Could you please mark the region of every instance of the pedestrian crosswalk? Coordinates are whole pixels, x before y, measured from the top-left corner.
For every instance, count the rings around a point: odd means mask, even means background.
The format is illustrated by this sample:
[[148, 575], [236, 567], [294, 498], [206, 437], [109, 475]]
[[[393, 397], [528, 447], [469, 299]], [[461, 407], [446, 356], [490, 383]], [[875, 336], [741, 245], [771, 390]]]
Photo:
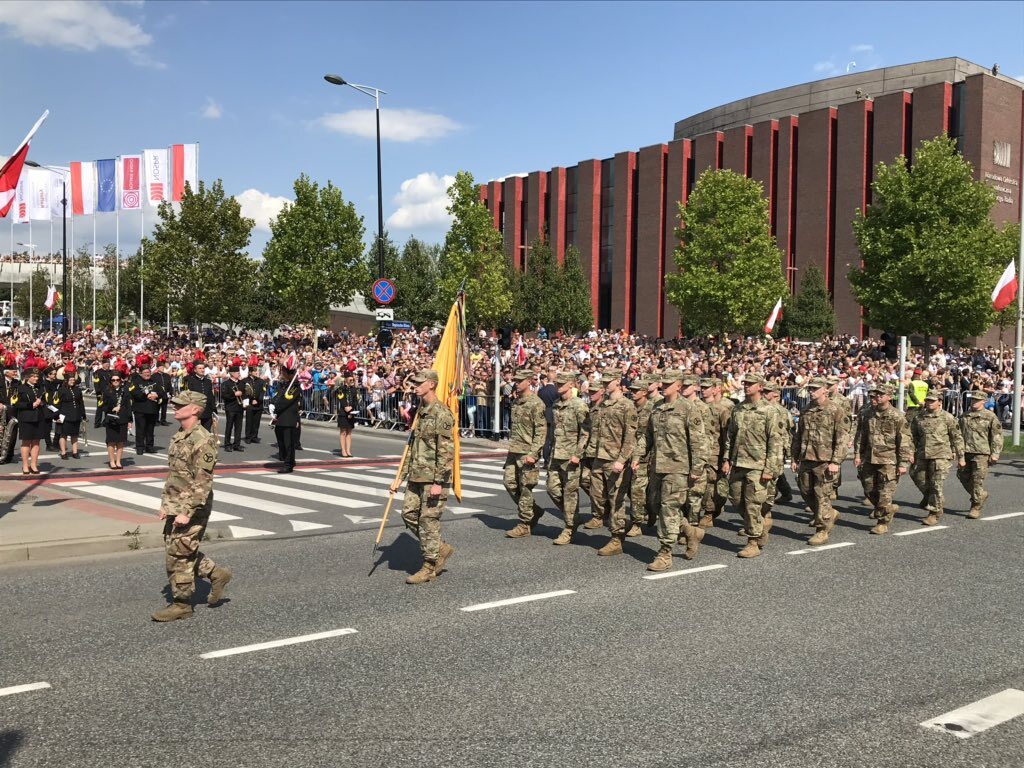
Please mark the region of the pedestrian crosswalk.
[[[299, 467], [294, 474], [278, 474], [275, 469], [261, 469], [247, 466], [218, 472], [214, 481], [214, 503], [210, 521], [222, 536], [241, 539], [349, 530], [379, 525], [395, 474], [397, 461], [392, 461], [391, 465], [363, 467], [345, 464]], [[156, 514], [159, 509], [164, 481], [149, 474], [62, 482], [58, 486], [83, 497]], [[499, 502], [506, 508], [507, 495], [502, 484], [503, 455], [465, 460], [462, 465], [462, 499], [474, 506], [464, 506], [450, 494], [447, 510], [453, 516], [465, 516], [481, 512]], [[405, 494], [396, 492], [389, 523], [400, 524], [400, 509]]]

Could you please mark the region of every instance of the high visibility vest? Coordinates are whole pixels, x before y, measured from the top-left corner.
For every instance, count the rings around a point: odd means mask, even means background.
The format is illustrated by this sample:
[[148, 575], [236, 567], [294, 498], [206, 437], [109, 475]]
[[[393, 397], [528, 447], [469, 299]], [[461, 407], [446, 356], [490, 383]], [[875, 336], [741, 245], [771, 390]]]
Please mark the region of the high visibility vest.
[[920, 380], [911, 380], [910, 387], [913, 392], [916, 403], [908, 396], [906, 406], [907, 410], [922, 407], [929, 388], [927, 382]]

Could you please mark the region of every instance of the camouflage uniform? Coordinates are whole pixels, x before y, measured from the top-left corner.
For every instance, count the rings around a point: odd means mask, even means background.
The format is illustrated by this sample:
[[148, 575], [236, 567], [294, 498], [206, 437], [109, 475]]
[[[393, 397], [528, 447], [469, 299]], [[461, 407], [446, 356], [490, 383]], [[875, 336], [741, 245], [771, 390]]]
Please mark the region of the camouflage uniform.
[[[681, 396], [672, 401], [662, 400], [655, 408], [646, 430], [637, 443], [637, 457], [647, 457], [651, 468], [651, 484], [656, 487], [660, 502], [658, 520], [658, 536], [662, 551], [669, 550], [678, 542], [680, 535], [692, 530], [703, 534], [702, 530], [696, 527], [698, 505], [692, 501], [702, 498], [706, 480], [706, 465], [713, 454], [707, 438], [701, 409]], [[683, 378], [683, 372], [676, 370], [666, 370], [663, 374], [663, 383], [670, 384]]]
[[[581, 458], [588, 441], [590, 420], [587, 407], [577, 396], [567, 399], [561, 399], [553, 405], [553, 441], [551, 462], [547, 475], [547, 491], [550, 498], [562, 513], [567, 531], [574, 532], [578, 525], [578, 495], [580, 484], [580, 463], [574, 464], [569, 461], [573, 457]], [[575, 375], [562, 373], [555, 378], [559, 385], [573, 381]]]
[[[587, 527], [600, 527], [602, 519], [593, 508], [593, 501], [591, 493], [591, 483], [593, 462], [597, 452], [597, 446], [588, 442], [580, 456], [580, 486], [587, 495], [591, 496], [592, 508], [595, 519], [589, 522], [597, 524]], [[584, 403], [588, 410], [588, 433], [595, 433], [599, 428], [599, 422], [601, 415], [600, 409], [601, 401]]]
[[[704, 501], [709, 489], [709, 470], [714, 462], [715, 454], [715, 449], [708, 435], [711, 423], [714, 419], [715, 415], [709, 404], [705, 403], [698, 394], [694, 398], [686, 397], [687, 401], [697, 410], [704, 433], [704, 449], [705, 461], [704, 470], [700, 478], [692, 484], [689, 491], [685, 513], [687, 521], [693, 525], [698, 525], [702, 516]], [[700, 378], [689, 374], [684, 374], [682, 381], [683, 388], [692, 387], [699, 388]]]
[[[792, 493], [785, 474], [785, 467], [790, 463], [791, 457], [790, 449], [795, 427], [792, 415], [780, 402], [770, 400], [769, 404], [776, 412], [778, 420], [777, 427], [782, 435], [783, 454], [781, 472], [770, 480], [766, 489], [766, 498], [762, 513], [762, 517], [769, 518], [781, 485], [785, 488], [785, 494], [791, 497]], [[780, 392], [779, 386], [773, 382], [766, 382], [764, 392]]]
[[[543, 513], [543, 509], [534, 502], [533, 490], [539, 481], [541, 455], [546, 437], [545, 403], [534, 393], [528, 393], [514, 400], [511, 410], [511, 422], [508, 452], [504, 466], [504, 486], [517, 506], [519, 522], [532, 528]], [[533, 373], [523, 372], [516, 375], [516, 382], [531, 378]], [[533, 464], [524, 463], [526, 458], [534, 458]]]
[[[968, 517], [975, 519], [980, 517], [982, 508], [989, 494], [984, 489], [984, 482], [988, 472], [989, 465], [998, 461], [1003, 441], [1002, 428], [997, 418], [991, 411], [984, 408], [977, 410], [972, 408], [961, 416], [959, 424], [963, 439], [966, 463], [964, 467], [958, 469], [957, 476], [970, 498], [971, 505]], [[973, 400], [984, 400], [988, 396], [982, 391], [974, 391], [970, 393]]]
[[[445, 507], [455, 458], [454, 435], [455, 420], [449, 408], [438, 399], [428, 404], [421, 404], [416, 416], [415, 424], [401, 478], [408, 481], [404, 497], [402, 516], [405, 526], [418, 538], [424, 562], [437, 565], [442, 546], [440, 521]], [[442, 493], [436, 497], [430, 496], [430, 488], [434, 483], [442, 487]], [[424, 371], [412, 380], [422, 384]]]
[[[735, 404], [731, 399], [721, 398], [708, 405], [712, 412], [712, 418], [706, 426], [711, 456], [707, 469], [708, 482], [703, 501], [704, 516], [700, 522], [702, 527], [713, 528], [713, 520], [721, 514], [729, 494], [728, 479], [720, 470], [724, 459], [724, 440]], [[700, 385], [704, 388], [721, 387], [721, 380], [711, 378], [702, 380]]]
[[[944, 485], [952, 460], [960, 460], [964, 454], [964, 440], [955, 417], [943, 410], [931, 412], [926, 406], [912, 421], [911, 428], [915, 449], [915, 459], [910, 471], [911, 478], [923, 495], [924, 509], [930, 513], [924, 520], [925, 524], [934, 524], [944, 512]], [[942, 391], [932, 389], [928, 393], [924, 401], [941, 400], [943, 395]]]
[[[844, 416], [846, 432], [848, 439], [852, 438], [853, 432], [853, 407], [852, 402], [847, 396], [840, 394], [837, 390], [830, 393], [829, 400], [840, 408]], [[833, 480], [833, 486], [831, 494], [831, 500], [835, 501], [838, 497], [838, 492], [842, 482], [842, 468], [840, 462], [840, 469]], [[841, 380], [837, 377], [828, 377], [827, 380], [830, 387], [835, 387]], [[848, 452], [849, 446], [847, 444], [846, 448]]]
[[[640, 458], [638, 454], [634, 457], [640, 459], [636, 470], [632, 470], [632, 465], [628, 468], [629, 478], [631, 509], [631, 520], [633, 525], [640, 526], [648, 523], [651, 515], [650, 472], [649, 463], [645, 457]], [[637, 411], [637, 420], [636, 437], [637, 441], [645, 433], [652, 414], [661, 398], [649, 396], [646, 402]], [[647, 379], [641, 379], [631, 384], [631, 389], [641, 389], [646, 391], [649, 383]]]
[[[762, 509], [767, 495], [767, 483], [761, 476], [773, 477], [780, 474], [784, 437], [778, 427], [775, 410], [762, 398], [755, 403], [747, 399], [734, 408], [725, 437], [725, 459], [730, 465], [729, 481], [730, 501], [742, 517], [744, 536], [762, 546], [768, 539], [763, 527]], [[745, 380], [763, 383], [763, 376], [747, 373]]]
[[[841, 465], [845, 457], [849, 441], [848, 427], [844, 412], [832, 399], [828, 398], [820, 405], [813, 401], [802, 413], [792, 439], [791, 454], [795, 462], [799, 462], [798, 481], [801, 494], [811, 509], [816, 532], [809, 544], [824, 544], [839, 514], [833, 510], [831, 494], [834, 487], [834, 477], [828, 468], [830, 464]], [[813, 390], [828, 387], [824, 379], [815, 379], [810, 382], [809, 389]]]
[[[854, 445], [854, 457], [861, 462], [859, 471], [865, 494], [874, 510], [870, 516], [879, 521], [873, 533], [885, 533], [898, 508], [892, 500], [899, 482], [899, 469], [907, 467], [913, 459], [913, 447], [910, 429], [906, 419], [894, 405], [872, 406], [863, 409], [858, 420], [858, 427]], [[872, 387], [872, 393], [881, 393], [892, 396], [892, 389], [889, 385], [879, 384]]]
[[[626, 487], [625, 467], [630, 463], [636, 443], [636, 431], [637, 417], [636, 408], [628, 398], [621, 396], [614, 398], [607, 396], [597, 408], [597, 418], [593, 418], [587, 451], [594, 454], [591, 473], [591, 497], [594, 520], [608, 519], [612, 537], [623, 538], [626, 533], [625, 495]], [[602, 377], [602, 383], [606, 384], [622, 378], [619, 371], [606, 371]], [[622, 471], [615, 471], [614, 466], [617, 462], [622, 465]]]

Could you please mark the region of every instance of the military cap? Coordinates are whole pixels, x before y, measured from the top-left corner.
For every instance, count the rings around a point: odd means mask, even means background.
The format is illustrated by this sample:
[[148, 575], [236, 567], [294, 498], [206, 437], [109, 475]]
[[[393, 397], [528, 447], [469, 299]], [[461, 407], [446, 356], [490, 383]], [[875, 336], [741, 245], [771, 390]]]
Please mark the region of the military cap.
[[944, 392], [940, 389], [930, 389], [925, 398], [925, 401], [932, 400], [942, 400]]
[[808, 384], [808, 390], [815, 390], [821, 388], [826, 388], [830, 386], [827, 379], [822, 377], [817, 377], [810, 380]]
[[610, 368], [602, 371], [601, 382], [605, 384], [621, 380], [622, 376], [622, 372], [619, 370]]
[[514, 382], [520, 382], [530, 380], [536, 379], [536, 375], [531, 369], [518, 369], [514, 375]]
[[559, 384], [575, 383], [577, 381], [578, 375], [576, 371], [560, 371], [556, 376], [556, 383]]
[[637, 392], [646, 392], [649, 385], [648, 379], [644, 378], [633, 379], [628, 388], [632, 391]]
[[681, 377], [682, 387], [697, 386], [700, 380], [699, 377], [694, 374], [690, 373], [686, 373]]
[[423, 369], [414, 374], [411, 380], [413, 384], [421, 384], [427, 381], [431, 381], [436, 384], [440, 381], [437, 372], [432, 369]]
[[988, 394], [981, 390], [973, 390], [968, 393], [971, 398], [977, 400], [987, 400]]
[[780, 386], [776, 382], [772, 381], [766, 381], [763, 386], [763, 390], [767, 392], [780, 392]]
[[667, 385], [677, 381], [681, 381], [684, 375], [683, 371], [679, 369], [664, 369], [661, 374], [661, 383]]
[[879, 382], [872, 385], [870, 389], [870, 393], [889, 396], [893, 396], [893, 387], [888, 384]]
[[840, 379], [838, 376], [830, 375], [825, 377], [826, 383], [827, 381], [827, 386], [833, 386], [839, 383]]
[[765, 379], [763, 375], [755, 373], [745, 373], [742, 378], [742, 383], [745, 384], [751, 383], [756, 384], [765, 384]]
[[169, 400], [171, 404], [177, 406], [195, 405], [205, 409], [207, 402], [206, 396], [201, 393], [188, 390], [183, 390]]
[[700, 381], [700, 387], [703, 389], [712, 388], [719, 385], [719, 381], [714, 378], [701, 378]]

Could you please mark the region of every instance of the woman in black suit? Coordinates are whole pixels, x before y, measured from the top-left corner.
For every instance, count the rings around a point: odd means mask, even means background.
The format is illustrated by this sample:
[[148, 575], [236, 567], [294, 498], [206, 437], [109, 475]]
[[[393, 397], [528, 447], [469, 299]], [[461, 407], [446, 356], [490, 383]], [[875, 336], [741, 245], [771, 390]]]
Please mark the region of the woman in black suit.
[[104, 424], [106, 432], [105, 439], [108, 456], [108, 467], [117, 470], [123, 469], [122, 462], [123, 453], [128, 433], [128, 428], [132, 418], [132, 401], [128, 386], [120, 371], [111, 374], [109, 386], [103, 395]]
[[343, 385], [340, 381], [336, 387], [334, 395], [339, 431], [340, 455], [351, 459], [351, 437], [357, 414], [357, 399], [358, 395], [354, 386], [355, 380], [350, 374]]
[[46, 404], [45, 399], [45, 391], [40, 381], [41, 375], [39, 370], [35, 367], [26, 369], [23, 382], [18, 386], [16, 394], [12, 396], [11, 403], [18, 421], [21, 440], [22, 475], [39, 474], [38, 466], [39, 444], [48, 425], [45, 419]]
[[65, 369], [64, 381], [57, 391], [54, 397], [54, 404], [59, 410], [57, 429], [61, 458], [65, 461], [68, 457], [68, 448], [70, 443], [72, 459], [79, 459], [78, 443], [82, 421], [86, 418], [83, 393], [78, 383], [76, 372], [70, 365], [71, 370]]

